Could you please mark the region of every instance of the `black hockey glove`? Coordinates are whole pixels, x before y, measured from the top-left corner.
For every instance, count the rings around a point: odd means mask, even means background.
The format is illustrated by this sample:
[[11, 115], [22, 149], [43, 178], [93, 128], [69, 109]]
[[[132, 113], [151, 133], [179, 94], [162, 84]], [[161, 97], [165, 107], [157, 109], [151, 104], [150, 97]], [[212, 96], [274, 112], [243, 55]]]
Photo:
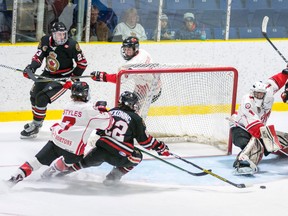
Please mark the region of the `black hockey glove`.
[[95, 105], [96, 108], [101, 112], [107, 112], [108, 111], [106, 107], [107, 106], [107, 102], [105, 101], [97, 101]]
[[288, 75], [288, 68], [286, 68], [282, 70], [282, 73]]
[[35, 69], [30, 66], [32, 65], [27, 65], [23, 72], [23, 76], [26, 78], [31, 79], [28, 74], [29, 73], [33, 73], [34, 74], [35, 73]]
[[165, 142], [160, 141], [157, 146], [152, 150], [154, 150], [159, 154], [157, 155], [164, 156], [169, 156], [170, 154], [168, 146], [164, 143]]
[[106, 72], [94, 71], [89, 74], [93, 76], [91, 77], [94, 81], [107, 82], [106, 75], [107, 73]]
[[285, 103], [288, 103], [288, 83], [286, 83], [284, 92], [281, 94], [282, 101]]

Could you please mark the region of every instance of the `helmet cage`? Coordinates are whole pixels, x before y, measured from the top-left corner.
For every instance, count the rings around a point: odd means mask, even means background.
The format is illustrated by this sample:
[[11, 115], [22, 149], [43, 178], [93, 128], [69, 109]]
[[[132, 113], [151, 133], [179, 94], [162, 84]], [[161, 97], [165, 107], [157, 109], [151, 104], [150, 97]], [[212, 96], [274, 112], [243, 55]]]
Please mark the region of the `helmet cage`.
[[[139, 41], [137, 37], [129, 37], [124, 40], [123, 40], [121, 48], [121, 53], [122, 57], [126, 60], [130, 60], [131, 59], [138, 54], [139, 50]], [[131, 55], [127, 55], [125, 51], [125, 48], [132, 48], [134, 53]]]
[[66, 43], [68, 39], [68, 32], [66, 26], [61, 22], [57, 22], [53, 24], [51, 28], [52, 35], [53, 39], [57, 45], [62, 45]]

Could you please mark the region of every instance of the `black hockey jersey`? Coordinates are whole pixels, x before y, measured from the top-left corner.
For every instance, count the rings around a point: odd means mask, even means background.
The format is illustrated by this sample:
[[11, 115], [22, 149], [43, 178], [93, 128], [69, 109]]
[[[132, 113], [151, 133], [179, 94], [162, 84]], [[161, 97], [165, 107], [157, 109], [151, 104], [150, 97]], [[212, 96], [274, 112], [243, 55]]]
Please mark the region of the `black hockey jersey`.
[[110, 152], [114, 154], [119, 154], [123, 156], [130, 156], [134, 150], [134, 139], [136, 139], [139, 144], [148, 150], [153, 149], [160, 143], [154, 138], [150, 135], [146, 133], [146, 128], [145, 124], [143, 120], [139, 115], [132, 111], [123, 110], [120, 108], [112, 108], [109, 112], [114, 119], [114, 124], [109, 130], [105, 130], [104, 134], [101, 134], [101, 138], [97, 141], [96, 146], [100, 146], [104, 148]]
[[[56, 46], [54, 41], [51, 36], [43, 36], [38, 46], [38, 49], [36, 53], [32, 58], [31, 67], [35, 69], [35, 70], [41, 66], [45, 57], [46, 59], [46, 63], [44, 71], [42, 75], [48, 77], [53, 77], [55, 78], [59, 77], [76, 76], [81, 76], [86, 68], [87, 66], [87, 62], [78, 43], [70, 37], [65, 44]], [[76, 62], [76, 67], [73, 66]]]

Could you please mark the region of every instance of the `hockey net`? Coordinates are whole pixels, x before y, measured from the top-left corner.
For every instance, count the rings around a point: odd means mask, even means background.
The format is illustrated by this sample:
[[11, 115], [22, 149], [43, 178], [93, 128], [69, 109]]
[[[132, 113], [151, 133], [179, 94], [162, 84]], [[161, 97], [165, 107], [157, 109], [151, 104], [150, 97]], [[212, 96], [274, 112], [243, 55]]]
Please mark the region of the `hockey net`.
[[118, 74], [116, 89], [115, 102], [117, 107], [119, 95], [125, 90], [135, 92], [140, 99], [140, 109], [138, 113], [144, 118], [149, 133], [155, 137], [167, 142], [188, 142], [209, 144], [216, 146], [231, 155], [232, 145], [230, 140], [229, 125], [225, 118], [231, 115], [235, 110], [236, 97], [238, 77], [238, 73], [236, 69], [231, 67], [217, 67], [201, 65], [179, 65], [157, 64], [137, 64], [135, 65], [129, 65], [121, 70]]

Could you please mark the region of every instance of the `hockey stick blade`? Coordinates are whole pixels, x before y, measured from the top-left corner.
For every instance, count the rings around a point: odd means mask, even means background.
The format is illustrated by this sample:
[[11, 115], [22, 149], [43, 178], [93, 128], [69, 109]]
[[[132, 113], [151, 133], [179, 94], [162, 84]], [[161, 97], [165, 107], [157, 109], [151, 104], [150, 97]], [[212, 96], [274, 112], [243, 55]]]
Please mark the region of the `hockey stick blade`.
[[246, 185], [244, 184], [237, 184], [230, 181], [214, 173], [210, 170], [207, 170], [199, 166], [198, 165], [186, 160], [175, 154], [170, 152], [170, 154], [176, 158], [186, 162], [187, 163], [188, 163], [201, 170], [210, 175], [212, 175], [212, 176], [217, 178], [225, 182], [238, 188], [246, 188]]
[[171, 166], [187, 173], [194, 176], [203, 176], [208, 174], [205, 172], [201, 172], [197, 173], [191, 172], [183, 168], [178, 166], [163, 159], [152, 154], [148, 152], [143, 150], [136, 147], [133, 147], [143, 153], [148, 155], [167, 164]]
[[270, 44], [274, 49], [286, 63], [287, 65], [288, 63], [287, 59], [283, 56], [283, 55], [272, 42], [269, 38], [267, 34], [267, 27], [269, 19], [268, 15], [267, 17], [266, 15], [263, 19], [262, 24], [262, 34], [265, 38]]

